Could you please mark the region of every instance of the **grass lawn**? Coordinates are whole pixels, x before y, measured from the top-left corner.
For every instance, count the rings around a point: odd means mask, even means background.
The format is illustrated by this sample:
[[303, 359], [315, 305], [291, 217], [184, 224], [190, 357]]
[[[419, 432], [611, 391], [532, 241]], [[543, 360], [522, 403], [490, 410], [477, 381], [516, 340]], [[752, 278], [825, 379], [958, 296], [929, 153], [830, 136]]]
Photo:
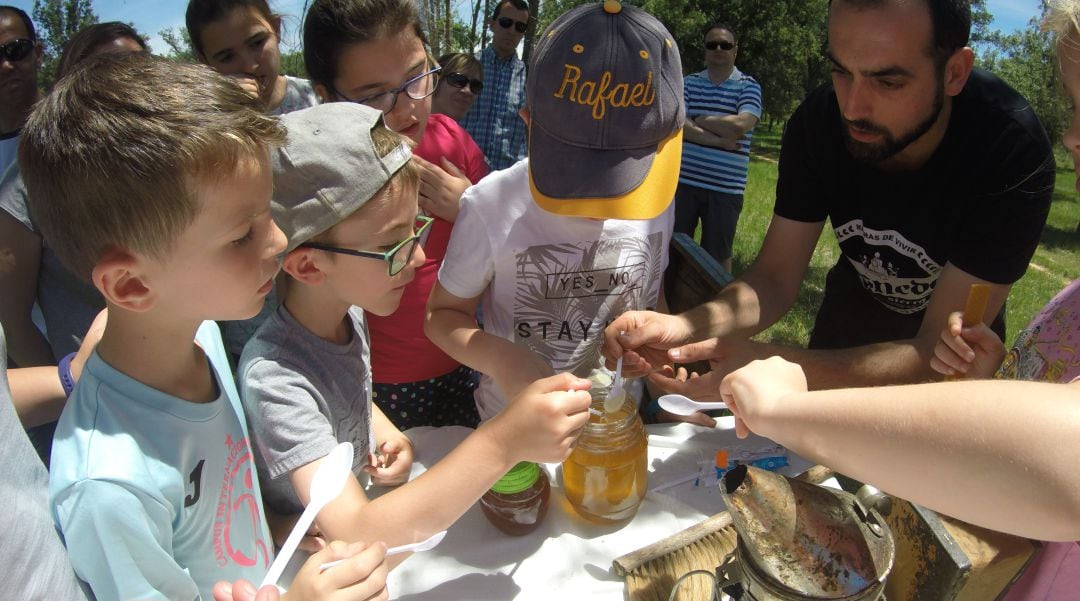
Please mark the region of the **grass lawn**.
[[[1043, 305], [1069, 282], [1080, 276], [1080, 236], [1077, 232], [1077, 225], [1080, 220], [1080, 199], [1074, 186], [1075, 175], [1069, 166], [1060, 165], [1050, 215], [1039, 246], [1024, 277], [1013, 287], [1007, 305], [1007, 344], [1011, 344], [1017, 333]], [[753, 153], [743, 211], [739, 221], [733, 252], [733, 272], [736, 277], [746, 268], [756, 255], [771, 219], [774, 203], [781, 130], [778, 125], [775, 131], [769, 132], [762, 128], [755, 132]], [[819, 241], [795, 306], [782, 320], [758, 336], [762, 340], [805, 346], [822, 295], [825, 276], [840, 254], [832, 229], [827, 225]]]

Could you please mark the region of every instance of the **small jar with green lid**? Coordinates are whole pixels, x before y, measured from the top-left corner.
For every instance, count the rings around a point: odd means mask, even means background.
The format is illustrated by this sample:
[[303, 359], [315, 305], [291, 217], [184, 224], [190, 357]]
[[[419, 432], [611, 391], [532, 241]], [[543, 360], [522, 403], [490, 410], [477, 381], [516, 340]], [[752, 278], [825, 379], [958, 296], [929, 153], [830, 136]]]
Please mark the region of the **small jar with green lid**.
[[550, 487], [548, 476], [535, 462], [521, 462], [516, 465], [495, 484], [480, 500], [482, 510], [490, 522], [506, 534], [518, 536], [534, 531], [546, 515], [549, 503]]

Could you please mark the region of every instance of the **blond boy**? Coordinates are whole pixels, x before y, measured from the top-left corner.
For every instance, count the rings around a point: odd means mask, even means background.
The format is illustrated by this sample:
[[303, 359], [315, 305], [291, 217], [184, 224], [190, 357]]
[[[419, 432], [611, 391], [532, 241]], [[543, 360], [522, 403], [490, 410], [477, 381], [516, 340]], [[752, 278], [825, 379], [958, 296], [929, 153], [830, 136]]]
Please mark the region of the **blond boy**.
[[[53, 449], [50, 494], [54, 520], [66, 539], [74, 569], [100, 599], [210, 599], [215, 581], [261, 580], [273, 556], [243, 418], [218, 329], [211, 319], [244, 319], [257, 313], [271, 284], [285, 240], [270, 218], [271, 177], [267, 147], [283, 142], [285, 132], [233, 83], [205, 68], [134, 55], [110, 55], [90, 60], [59, 83], [31, 116], [21, 141], [19, 159], [28, 188], [32, 214], [49, 245], [74, 274], [91, 280], [107, 302], [109, 322], [61, 416]], [[317, 565], [306, 565], [286, 598], [316, 598], [315, 590], [362, 586], [365, 578], [380, 589], [382, 546], [375, 545], [336, 575], [320, 574]]]
[[[388, 316], [396, 310], [404, 289], [425, 257], [417, 241], [430, 220], [418, 217], [419, 182], [406, 140], [382, 126], [380, 112], [358, 104], [332, 103], [288, 114], [282, 120], [289, 130], [289, 144], [274, 151], [274, 217], [290, 239], [282, 268], [288, 275], [281, 309], [260, 327], [241, 358], [242, 394], [263, 464], [273, 483], [267, 501], [283, 510], [302, 510], [314, 474], [329, 449], [347, 439], [360, 449], [358, 457], [369, 458], [368, 432], [373, 433], [380, 452], [375, 466], [362, 461], [353, 467], [358, 476], [363, 469], [386, 481], [400, 481], [407, 476], [412, 447], [371, 402], [366, 328], [361, 310]], [[515, 410], [482, 426], [422, 476], [369, 502], [359, 478], [349, 478], [342, 493], [317, 515], [316, 526], [324, 535], [345, 540], [383, 540], [392, 545], [418, 541], [447, 528], [518, 461], [552, 462], [564, 459], [588, 417], [588, 382], [560, 373], [523, 391]]]

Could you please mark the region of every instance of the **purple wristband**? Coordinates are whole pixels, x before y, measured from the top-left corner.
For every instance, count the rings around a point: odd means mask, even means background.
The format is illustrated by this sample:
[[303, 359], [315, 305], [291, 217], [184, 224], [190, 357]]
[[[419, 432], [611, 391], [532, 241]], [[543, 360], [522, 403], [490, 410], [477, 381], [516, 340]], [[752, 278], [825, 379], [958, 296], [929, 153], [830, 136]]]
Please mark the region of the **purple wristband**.
[[59, 363], [57, 368], [60, 381], [65, 394], [68, 398], [75, 387], [75, 381], [72, 375], [70, 365], [73, 358], [75, 357], [76, 353], [72, 352], [62, 358]]

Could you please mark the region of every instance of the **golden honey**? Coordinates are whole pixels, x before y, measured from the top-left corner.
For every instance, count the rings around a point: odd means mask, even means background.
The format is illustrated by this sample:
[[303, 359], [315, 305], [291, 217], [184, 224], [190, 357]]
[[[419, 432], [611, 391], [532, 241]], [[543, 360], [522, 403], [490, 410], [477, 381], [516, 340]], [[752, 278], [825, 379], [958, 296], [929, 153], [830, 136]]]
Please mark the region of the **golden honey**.
[[[591, 521], [605, 523], [622, 521], [633, 517], [645, 495], [647, 487], [647, 440], [644, 426], [637, 412], [635, 403], [629, 397], [621, 408], [611, 414], [592, 415], [572, 452], [562, 465], [562, 480], [567, 499], [581, 516]], [[603, 399], [594, 399], [593, 408], [603, 412]]]

